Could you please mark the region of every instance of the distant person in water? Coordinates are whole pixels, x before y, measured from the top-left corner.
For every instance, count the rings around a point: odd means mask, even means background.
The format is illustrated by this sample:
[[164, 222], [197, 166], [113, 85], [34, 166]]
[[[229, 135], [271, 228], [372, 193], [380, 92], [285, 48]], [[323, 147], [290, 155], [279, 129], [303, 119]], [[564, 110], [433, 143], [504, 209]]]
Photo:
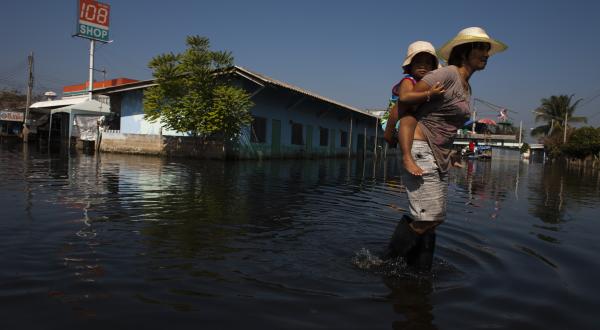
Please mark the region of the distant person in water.
[[468, 81], [476, 71], [484, 70], [491, 55], [505, 50], [508, 46], [489, 37], [483, 29], [478, 27], [471, 27], [462, 30], [451, 40], [441, 47], [438, 53], [442, 59], [447, 60], [448, 66], [434, 70], [423, 77], [414, 87], [414, 93], [429, 91], [440, 82], [444, 91], [443, 96], [420, 104], [414, 113], [417, 121], [412, 148], [412, 157], [423, 172], [423, 176], [415, 176], [408, 173], [402, 177], [408, 196], [411, 216], [404, 215], [398, 224], [383, 258], [403, 257], [407, 264], [421, 271], [429, 271], [432, 265], [436, 234], [434, 229], [445, 220], [446, 214], [448, 187], [447, 171], [452, 165], [453, 152], [452, 147], [456, 131], [469, 119], [471, 111], [471, 87]]
[[[439, 83], [432, 86], [429, 90], [421, 92], [415, 92], [414, 88], [417, 82], [421, 80], [427, 73], [439, 67], [439, 63], [435, 53], [435, 49], [431, 43], [424, 41], [416, 41], [409, 45], [406, 56], [402, 65], [405, 76], [393, 87], [389, 117], [386, 126], [384, 137], [390, 145], [395, 145], [396, 139], [400, 140], [400, 147], [402, 155], [402, 160], [405, 170], [414, 175], [419, 176], [423, 174], [422, 170], [415, 162], [411, 154], [411, 149], [415, 130], [417, 122], [412, 113], [414, 109], [413, 105], [423, 103], [439, 97], [444, 93], [444, 89]], [[398, 135], [395, 134], [395, 128], [398, 120], [400, 121]]]

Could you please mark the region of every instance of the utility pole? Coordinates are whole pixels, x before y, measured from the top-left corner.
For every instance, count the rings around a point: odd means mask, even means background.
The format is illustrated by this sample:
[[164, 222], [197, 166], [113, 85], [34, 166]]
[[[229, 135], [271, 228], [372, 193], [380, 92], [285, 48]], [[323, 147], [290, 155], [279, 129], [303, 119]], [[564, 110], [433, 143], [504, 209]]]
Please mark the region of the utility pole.
[[23, 128], [22, 132], [23, 138], [23, 142], [26, 143], [28, 142], [29, 128], [29, 111], [32, 99], [32, 94], [34, 78], [33, 73], [33, 53], [32, 51], [28, 57], [28, 84], [25, 114], [24, 117]]
[[568, 111], [565, 110], [564, 128], [563, 143], [563, 144], [566, 143], [567, 131], [567, 121]]
[[89, 100], [92, 100], [93, 82], [94, 62], [94, 58], [95, 42], [94, 40], [90, 40], [90, 56], [89, 61], [90, 59], [89, 70], [89, 89], [88, 87]]
[[472, 133], [475, 134], [476, 120], [476, 115], [477, 113], [474, 109], [473, 114], [473, 118], [472, 129]]
[[374, 151], [374, 158], [377, 158], [377, 145], [378, 131], [379, 121], [379, 117], [376, 117], [375, 122], [375, 134]]
[[98, 70], [98, 71], [103, 73], [103, 82], [102, 86], [103, 88], [107, 86], [105, 86], [106, 80], [106, 76], [107, 72], [106, 69], [102, 69], [104, 70]]
[[522, 139], [522, 125], [523, 123], [521, 119], [519, 129], [519, 136], [518, 140], [519, 142], [519, 147], [521, 147]]

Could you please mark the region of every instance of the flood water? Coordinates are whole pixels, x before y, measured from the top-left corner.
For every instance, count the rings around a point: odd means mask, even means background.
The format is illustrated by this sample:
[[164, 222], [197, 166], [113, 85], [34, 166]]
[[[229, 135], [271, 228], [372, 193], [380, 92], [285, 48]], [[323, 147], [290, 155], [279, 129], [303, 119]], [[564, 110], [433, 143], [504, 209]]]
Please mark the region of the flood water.
[[433, 274], [415, 275], [400, 265], [380, 265], [376, 256], [384, 248], [407, 204], [397, 163], [339, 159], [302, 161], [225, 162], [159, 158], [112, 154], [72, 155], [3, 143], [0, 152], [0, 329], [105, 329], [109, 327], [151, 329], [280, 329], [284, 328], [445, 329], [600, 329], [600, 257], [600, 178], [597, 171], [561, 168], [553, 165], [505, 159], [465, 162], [465, 168], [451, 171], [447, 222], [439, 227]]

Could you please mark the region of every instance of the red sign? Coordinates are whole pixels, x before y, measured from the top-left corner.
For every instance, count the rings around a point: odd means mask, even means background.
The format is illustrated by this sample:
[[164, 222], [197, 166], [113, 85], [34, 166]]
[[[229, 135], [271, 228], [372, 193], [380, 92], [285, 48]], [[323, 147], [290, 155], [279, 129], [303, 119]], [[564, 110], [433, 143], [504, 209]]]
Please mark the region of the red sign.
[[89, 24], [108, 29], [109, 25], [109, 20], [110, 6], [107, 4], [101, 3], [94, 0], [79, 0], [79, 24]]

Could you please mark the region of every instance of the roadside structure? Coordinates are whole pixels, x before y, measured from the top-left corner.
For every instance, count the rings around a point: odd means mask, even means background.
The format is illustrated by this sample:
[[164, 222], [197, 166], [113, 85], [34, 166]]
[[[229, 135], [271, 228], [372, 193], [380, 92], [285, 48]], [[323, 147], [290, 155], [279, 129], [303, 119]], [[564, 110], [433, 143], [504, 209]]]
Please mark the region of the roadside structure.
[[163, 129], [161, 122], [150, 122], [144, 119], [143, 98], [145, 89], [156, 84], [154, 80], [141, 81], [110, 87], [95, 89], [93, 94], [109, 96], [111, 109], [120, 120], [102, 135], [101, 151], [224, 159], [229, 158], [243, 159], [345, 157], [363, 154], [370, 155], [376, 150], [375, 143], [379, 146], [383, 145], [382, 132], [379, 126], [379, 117], [371, 113], [350, 106], [238, 66], [234, 66], [229, 73], [233, 76], [233, 83], [250, 93], [254, 106], [250, 109], [253, 119], [253, 123], [241, 131], [237, 143], [229, 143], [221, 141], [201, 141], [187, 133], [182, 133]]
[[22, 128], [22, 124], [24, 120], [24, 116], [25, 108], [8, 108], [6, 109], [0, 109], [0, 137], [17, 137], [21, 134]]
[[[32, 123], [30, 133], [37, 135], [38, 139], [57, 142], [65, 142], [69, 145], [75, 143], [79, 140], [95, 141], [95, 137], [98, 130], [97, 121], [103, 118], [112, 116], [107, 96], [98, 95], [94, 100], [89, 100], [86, 87], [87, 83], [77, 85], [65, 86], [63, 89], [63, 97], [60, 99], [54, 99], [55, 93], [45, 93], [48, 95], [53, 95], [46, 100], [37, 102], [30, 106], [31, 110]], [[94, 82], [94, 88], [98, 88], [110, 86], [117, 86], [126, 83], [132, 83], [138, 81], [128, 78], [119, 78], [109, 80]]]

